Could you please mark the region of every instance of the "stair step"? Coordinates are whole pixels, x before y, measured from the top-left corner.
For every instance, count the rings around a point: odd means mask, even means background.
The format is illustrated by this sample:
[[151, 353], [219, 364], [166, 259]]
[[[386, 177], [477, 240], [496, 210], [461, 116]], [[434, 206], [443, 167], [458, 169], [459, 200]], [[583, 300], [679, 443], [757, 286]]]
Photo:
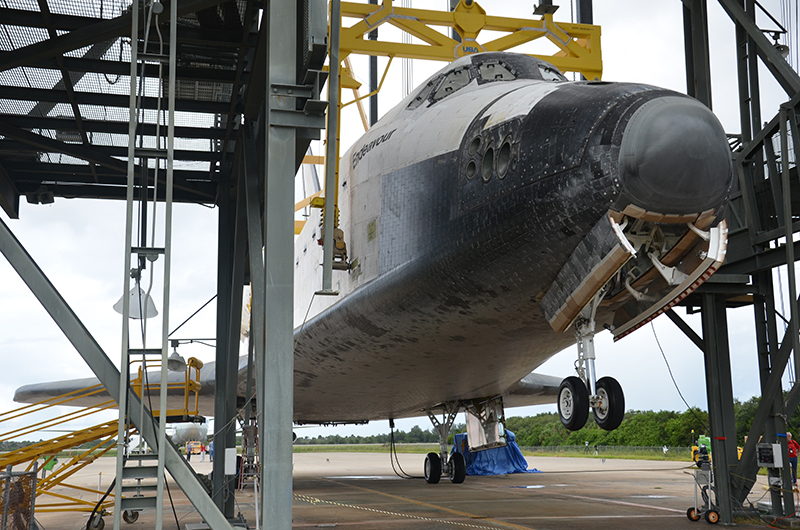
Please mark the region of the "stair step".
[[137, 59], [140, 61], [158, 62], [169, 63], [169, 55], [162, 54], [150, 53], [139, 52], [137, 55]]
[[150, 492], [156, 492], [158, 487], [157, 484], [143, 484], [139, 485], [122, 485], [121, 489], [123, 493]]
[[157, 503], [157, 497], [129, 497], [121, 499], [121, 509], [124, 510], [155, 508]]
[[130, 461], [158, 460], [158, 454], [154, 453], [132, 453], [127, 456], [127, 460]]
[[158, 466], [131, 466], [123, 468], [122, 478], [124, 479], [157, 478], [158, 474]]

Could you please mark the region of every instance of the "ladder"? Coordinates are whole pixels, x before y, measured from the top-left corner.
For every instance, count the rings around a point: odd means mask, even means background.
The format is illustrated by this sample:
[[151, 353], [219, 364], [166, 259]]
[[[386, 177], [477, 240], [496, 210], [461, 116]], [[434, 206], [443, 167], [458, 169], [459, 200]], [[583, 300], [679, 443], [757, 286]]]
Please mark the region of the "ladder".
[[[125, 250], [124, 291], [120, 306], [123, 315], [116, 473], [117, 478], [114, 507], [114, 528], [120, 528], [123, 512], [126, 521], [138, 517], [138, 510], [156, 508], [156, 530], [162, 529], [164, 488], [166, 483], [164, 447], [166, 443], [169, 315], [172, 213], [177, 24], [177, 2], [170, 2], [170, 21], [169, 42], [165, 43], [158, 28], [158, 18], [165, 8], [162, 3], [133, 0], [131, 7], [131, 56]], [[160, 357], [161, 371], [159, 394], [159, 413], [151, 411], [158, 419], [156, 443], [151, 454], [137, 456], [129, 454], [127, 437], [128, 407], [127, 395], [130, 384], [129, 366], [132, 353], [141, 357], [147, 374], [146, 362], [149, 356]], [[144, 96], [156, 96], [155, 137], [146, 137], [140, 124], [153, 121], [152, 114], [146, 114], [142, 103]], [[161, 325], [160, 346], [149, 347], [146, 320], [160, 314]], [[163, 285], [163, 295], [160, 313], [149, 296], [158, 267]], [[130, 318], [141, 319], [134, 329], [142, 333], [136, 342], [141, 342], [141, 348], [132, 348]], [[155, 80], [146, 78], [144, 65], [157, 64], [159, 75]], [[157, 32], [158, 46], [150, 46], [151, 27]], [[146, 295], [141, 285], [145, 271], [150, 272]], [[163, 214], [159, 220], [158, 199], [164, 199]], [[164, 183], [165, 197], [158, 197], [160, 181]], [[147, 401], [143, 394], [140, 407], [144, 408]], [[123, 493], [134, 493], [133, 497], [123, 498]], [[139, 28], [140, 18], [144, 20], [145, 28]], [[152, 192], [152, 206], [148, 203]], [[134, 193], [137, 187], [139, 191], [137, 198]], [[165, 91], [167, 103], [164, 110]]]
[[249, 419], [247, 423], [243, 425], [242, 442], [242, 460], [239, 474], [238, 489], [242, 490], [251, 479], [256, 479], [259, 475], [259, 466], [257, 449], [258, 445], [258, 432], [256, 423], [253, 419]]

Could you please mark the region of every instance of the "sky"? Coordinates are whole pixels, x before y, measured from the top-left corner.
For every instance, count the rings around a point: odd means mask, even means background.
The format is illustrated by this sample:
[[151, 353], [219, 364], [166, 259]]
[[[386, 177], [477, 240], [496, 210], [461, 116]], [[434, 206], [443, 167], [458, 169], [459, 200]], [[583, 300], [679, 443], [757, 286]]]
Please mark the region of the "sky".
[[[0, 217], [12, 230], [111, 358], [118, 358], [121, 344], [121, 317], [110, 308], [121, 296], [126, 267], [124, 260], [125, 206], [123, 202], [57, 198], [52, 205], [29, 205], [22, 199], [19, 220], [11, 220], [1, 211]], [[596, 340], [598, 376], [611, 375], [621, 381], [628, 410], [686, 410], [678, 388], [689, 405], [706, 409], [705, 378], [702, 353], [664, 316], [615, 344], [607, 331], [599, 334]], [[642, 82], [685, 92], [682, 5], [681, 1], [594, 0], [594, 23], [602, 27], [604, 80]], [[92, 376], [91, 372], [5, 259], [0, 256], [0, 352], [5, 366], [0, 371], [0, 412], [18, 407], [12, 400], [16, 387], [36, 382]], [[216, 293], [216, 208], [177, 204], [174, 210], [170, 326], [172, 330]], [[733, 24], [715, 1], [708, 4], [711, 33], [713, 108], [728, 133], [739, 133]], [[743, 401], [759, 392], [752, 308], [728, 311], [734, 396]], [[216, 304], [212, 302], [174, 335], [179, 338], [214, 339]], [[388, 433], [388, 422], [374, 422], [366, 426], [320, 427], [297, 429], [298, 436]], [[532, 2], [486, 0], [480, 2], [489, 14], [532, 18]], [[788, 99], [766, 72], [762, 76], [763, 117], [766, 121], [776, 114], [779, 104]], [[381, 95], [379, 114], [384, 114], [401, 98], [400, 65], [394, 62]], [[537, 372], [565, 377], [572, 374], [577, 348], [571, 347], [548, 360]], [[352, 105], [343, 114], [342, 154], [364, 131]], [[214, 350], [203, 343], [180, 345], [179, 352], [186, 358], [192, 355], [206, 362], [214, 360]], [[415, 61], [413, 81], [417, 85], [444, 65]], [[555, 411], [555, 405], [506, 410], [506, 416], [527, 415]], [[398, 420], [398, 428], [406, 430], [415, 425], [430, 429], [428, 418]], [[364, 58], [353, 58], [357, 78], [366, 83], [368, 75]], [[570, 3], [556, 0], [561, 5], [555, 21], [570, 21]], [[762, 0], [762, 4], [778, 18], [783, 0]], [[684, 317], [700, 335], [698, 315]], [[162, 299], [160, 282], [154, 282], [153, 297], [158, 301]], [[150, 323], [149, 337], [157, 336], [158, 323]], [[114, 417], [115, 412], [97, 416], [96, 423]], [[417, 2], [414, 6], [430, 8], [431, 2]], [[797, 65], [794, 49], [788, 60]], [[381, 73], [387, 60], [379, 59]], [[0, 433], [9, 429], [0, 423]], [[785, 270], [781, 282], [786, 284]]]

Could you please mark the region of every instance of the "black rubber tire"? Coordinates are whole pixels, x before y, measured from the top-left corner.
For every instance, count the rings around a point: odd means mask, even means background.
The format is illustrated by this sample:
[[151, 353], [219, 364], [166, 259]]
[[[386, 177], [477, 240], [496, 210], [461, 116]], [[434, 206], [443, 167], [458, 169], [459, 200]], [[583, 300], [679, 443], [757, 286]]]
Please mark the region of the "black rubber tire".
[[441, 459], [439, 455], [435, 453], [428, 453], [425, 460], [424, 469], [425, 481], [430, 484], [435, 484], [439, 483], [441, 476]]
[[690, 521], [696, 522], [700, 520], [701, 516], [694, 507], [692, 507], [688, 509], [686, 513], [687, 517]]
[[122, 518], [126, 523], [131, 524], [137, 521], [139, 517], [139, 511], [124, 510], [122, 514]]
[[104, 530], [105, 522], [102, 516], [98, 513], [96, 513], [93, 519], [90, 524], [89, 528], [92, 530]]
[[605, 430], [610, 431], [616, 429], [621, 423], [624, 417], [625, 407], [625, 403], [624, 394], [621, 386], [616, 379], [609, 377], [603, 377], [597, 381], [597, 393], [602, 397], [603, 403], [599, 411], [597, 407], [593, 408], [594, 419], [599, 427]]
[[459, 452], [455, 452], [450, 455], [449, 477], [451, 482], [455, 484], [460, 484], [464, 482], [466, 475], [466, 466], [463, 454]]
[[719, 513], [714, 510], [710, 510], [705, 513], [705, 518], [706, 522], [710, 524], [714, 524], [718, 523], [719, 519]]
[[557, 404], [559, 417], [563, 426], [568, 429], [574, 431], [581, 429], [585, 424], [588, 418], [589, 410], [589, 400], [588, 391], [582, 380], [575, 376], [571, 376], [564, 379], [559, 387]]

